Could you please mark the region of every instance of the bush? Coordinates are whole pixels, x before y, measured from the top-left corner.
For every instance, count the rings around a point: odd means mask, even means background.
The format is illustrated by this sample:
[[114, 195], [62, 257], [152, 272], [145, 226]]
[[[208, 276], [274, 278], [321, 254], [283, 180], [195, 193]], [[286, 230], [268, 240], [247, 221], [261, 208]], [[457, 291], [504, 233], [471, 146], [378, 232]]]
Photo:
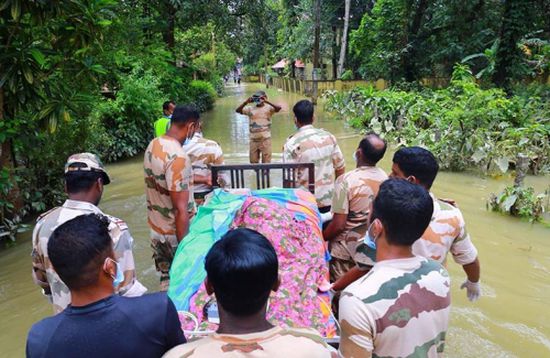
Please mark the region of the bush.
[[[327, 92], [326, 109], [345, 119], [358, 128], [366, 128], [386, 135], [402, 145], [419, 145], [429, 148], [440, 161], [442, 168], [453, 170], [462, 170], [475, 165], [485, 172], [494, 171], [502, 173], [507, 171], [518, 153], [522, 153], [530, 157], [531, 169], [534, 173], [550, 172], [550, 106], [544, 97], [528, 96], [509, 96], [500, 89], [482, 89], [476, 83], [468, 68], [464, 66], [456, 66], [449, 88], [436, 90], [422, 89], [415, 91], [405, 91], [394, 88], [380, 92], [372, 87], [359, 87], [346, 93]], [[539, 89], [537, 93], [546, 93]]]
[[139, 75], [135, 72], [121, 79], [121, 88], [116, 94], [116, 99], [105, 99], [100, 101], [90, 119], [90, 125], [92, 129], [90, 141], [100, 156], [107, 161], [112, 161], [133, 156], [145, 148], [153, 136], [153, 123], [160, 116], [164, 95], [159, 89], [159, 80], [147, 71]]
[[195, 105], [199, 111], [204, 112], [213, 108], [217, 95], [214, 86], [210, 82], [199, 80], [195, 80], [190, 83], [188, 91], [188, 95], [190, 99], [191, 103]]

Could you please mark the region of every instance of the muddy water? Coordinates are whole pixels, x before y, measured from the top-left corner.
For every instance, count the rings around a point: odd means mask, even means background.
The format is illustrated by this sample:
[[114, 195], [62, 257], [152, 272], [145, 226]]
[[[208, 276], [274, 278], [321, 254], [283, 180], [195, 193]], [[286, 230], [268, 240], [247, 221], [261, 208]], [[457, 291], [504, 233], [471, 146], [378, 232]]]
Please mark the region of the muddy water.
[[[479, 250], [482, 267], [483, 298], [475, 304], [469, 303], [459, 287], [465, 277], [461, 268], [452, 262], [448, 263], [452, 279], [453, 309], [446, 350], [448, 357], [541, 357], [550, 355], [550, 228], [487, 212], [485, 202], [491, 192], [497, 192], [510, 182], [511, 178], [488, 179], [469, 174], [441, 173], [437, 179], [433, 190], [438, 196], [455, 199], [461, 208], [474, 241]], [[15, 247], [0, 252], [0, 357], [24, 357], [25, 337], [32, 323], [50, 314], [50, 308], [32, 281], [30, 259], [31, 244], [28, 233], [21, 238]], [[135, 239], [134, 251], [139, 279], [151, 290], [158, 290], [158, 279], [154, 269], [148, 242], [141, 156], [107, 167], [113, 182], [107, 188], [100, 207], [106, 212], [126, 220]], [[234, 114], [234, 108], [259, 87], [250, 85], [228, 88], [226, 96], [218, 101], [214, 110], [204, 115], [205, 136], [216, 140], [222, 145], [228, 163], [246, 162], [248, 157], [248, 133], [247, 118]], [[282, 113], [274, 117], [273, 134], [274, 161], [280, 160], [280, 152], [285, 139], [294, 129], [289, 107], [299, 99], [298, 95], [268, 90], [270, 100], [283, 106]], [[356, 133], [341, 122], [327, 119], [320, 109], [317, 113], [317, 125], [335, 134], [346, 157], [347, 169], [352, 167], [352, 154], [360, 138]], [[528, 178], [529, 183], [541, 191], [550, 184], [549, 177]], [[380, 165], [386, 170], [390, 170], [391, 156], [389, 153]]]

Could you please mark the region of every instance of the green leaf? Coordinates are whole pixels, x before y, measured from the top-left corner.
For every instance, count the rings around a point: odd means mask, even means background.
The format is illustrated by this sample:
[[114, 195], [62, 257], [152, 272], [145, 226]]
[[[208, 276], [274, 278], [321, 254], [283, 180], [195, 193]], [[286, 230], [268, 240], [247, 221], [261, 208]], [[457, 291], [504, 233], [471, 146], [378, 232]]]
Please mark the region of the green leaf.
[[507, 169], [508, 171], [509, 163], [509, 158], [507, 157], [502, 157], [494, 160], [495, 163], [501, 171], [502, 173], [506, 173]]
[[502, 204], [502, 208], [507, 212], [510, 212], [511, 207], [514, 205], [517, 200], [517, 196], [514, 194], [511, 195], [507, 197], [506, 198]]
[[487, 153], [482, 149], [480, 148], [475, 151], [471, 158], [476, 164], [487, 157]]
[[0, 7], [0, 11], [3, 11], [4, 10], [10, 5], [11, 1], [12, 0], [8, 0], [4, 1], [2, 5]]
[[32, 72], [32, 71], [28, 66], [24, 66], [22, 69], [23, 74], [26, 80], [29, 84], [32, 84], [34, 79]]
[[31, 49], [30, 52], [35, 61], [42, 67], [45, 65], [46, 61], [45, 57], [41, 51], [37, 49]]

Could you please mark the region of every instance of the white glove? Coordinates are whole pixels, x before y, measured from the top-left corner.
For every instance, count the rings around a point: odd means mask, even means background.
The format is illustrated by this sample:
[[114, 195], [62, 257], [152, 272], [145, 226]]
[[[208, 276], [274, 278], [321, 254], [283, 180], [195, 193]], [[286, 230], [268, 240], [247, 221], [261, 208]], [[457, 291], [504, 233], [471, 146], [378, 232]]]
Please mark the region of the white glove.
[[467, 290], [467, 296], [469, 300], [469, 301], [473, 302], [479, 299], [479, 298], [481, 294], [481, 289], [480, 282], [472, 282], [467, 279], [466, 280], [460, 287], [462, 289], [466, 288]]

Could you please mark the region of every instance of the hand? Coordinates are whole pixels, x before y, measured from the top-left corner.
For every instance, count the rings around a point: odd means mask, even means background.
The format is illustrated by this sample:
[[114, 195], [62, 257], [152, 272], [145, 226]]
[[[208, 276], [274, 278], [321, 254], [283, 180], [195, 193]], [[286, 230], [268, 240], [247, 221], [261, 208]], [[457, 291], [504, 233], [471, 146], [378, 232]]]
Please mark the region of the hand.
[[249, 97], [246, 101], [247, 105], [248, 104], [253, 102], [253, 98], [251, 97]]
[[462, 289], [466, 288], [467, 290], [467, 296], [469, 300], [469, 301], [473, 302], [479, 299], [479, 298], [481, 294], [481, 289], [480, 282], [472, 282], [467, 279], [466, 280], [460, 287]]

